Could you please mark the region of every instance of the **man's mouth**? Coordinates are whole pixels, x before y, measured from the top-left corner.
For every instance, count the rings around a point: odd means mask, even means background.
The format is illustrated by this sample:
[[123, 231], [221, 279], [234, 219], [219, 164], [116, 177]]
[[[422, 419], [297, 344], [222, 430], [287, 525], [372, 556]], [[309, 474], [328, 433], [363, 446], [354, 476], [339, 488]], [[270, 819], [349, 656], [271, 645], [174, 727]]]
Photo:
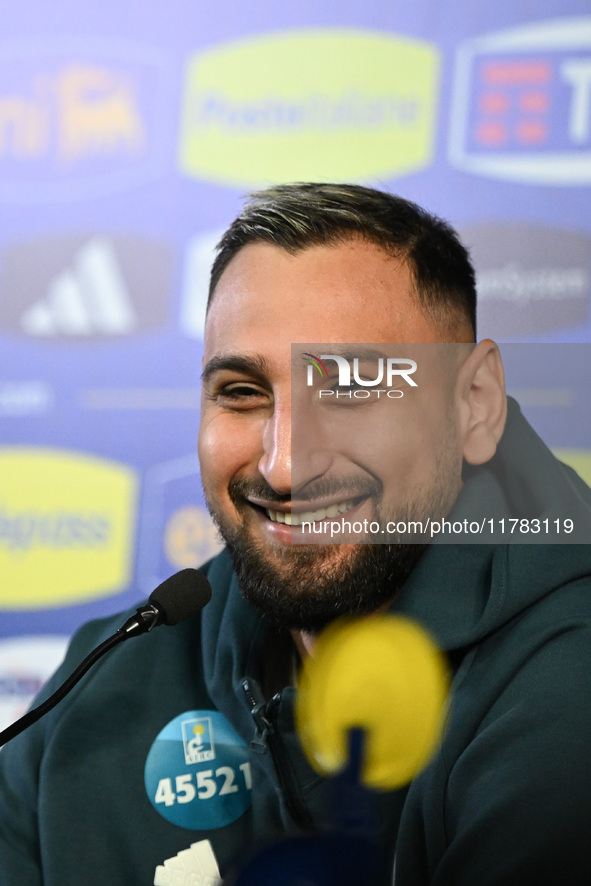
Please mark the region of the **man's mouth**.
[[267, 508], [265, 510], [267, 516], [272, 522], [284, 524], [297, 527], [305, 523], [315, 523], [327, 519], [333, 519], [351, 510], [359, 504], [360, 498], [355, 498], [332, 504], [328, 506], [312, 511], [296, 512], [277, 511]]

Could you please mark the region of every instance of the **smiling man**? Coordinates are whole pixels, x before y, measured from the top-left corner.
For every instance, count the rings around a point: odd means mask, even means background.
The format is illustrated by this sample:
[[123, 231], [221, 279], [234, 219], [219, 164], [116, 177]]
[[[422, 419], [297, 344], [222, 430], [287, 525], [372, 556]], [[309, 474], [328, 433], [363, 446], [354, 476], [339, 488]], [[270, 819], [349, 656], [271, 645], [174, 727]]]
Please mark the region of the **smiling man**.
[[[501, 362], [495, 344], [485, 341], [470, 354], [458, 378], [458, 355], [467, 353], [456, 344], [437, 391], [410, 416], [406, 403], [398, 405], [398, 425], [366, 442], [367, 459], [340, 446], [317, 446], [314, 452], [302, 440], [309, 418], [298, 415], [300, 434], [292, 455], [292, 409], [294, 405], [292, 342], [366, 343], [473, 343], [475, 302], [473, 273], [465, 251], [447, 225], [403, 201], [359, 188], [302, 186], [268, 191], [256, 198], [225, 236], [214, 268], [206, 331], [199, 454], [205, 492], [212, 513], [231, 552], [244, 594], [263, 613], [285, 627], [314, 632], [342, 613], [373, 611], [393, 598], [424, 550], [420, 543], [306, 546], [299, 517], [351, 509], [350, 519], [368, 519], [378, 503], [388, 514], [422, 516], [426, 509], [447, 515], [460, 491], [463, 456], [476, 463], [490, 460], [503, 429], [506, 409]], [[439, 284], [429, 277], [440, 273]]]
[[[311, 771], [293, 723], [299, 663], [313, 651], [318, 632], [341, 614], [400, 613], [423, 623], [447, 655], [453, 679], [447, 723], [441, 749], [408, 788], [379, 794], [375, 836], [395, 866], [395, 886], [587, 886], [591, 880], [591, 707], [585, 701], [591, 663], [591, 493], [578, 477], [555, 459], [505, 394], [502, 364], [494, 342], [475, 343], [475, 285], [468, 254], [448, 225], [401, 198], [354, 185], [286, 185], [256, 194], [223, 237], [213, 269], [205, 339], [199, 452], [206, 499], [228, 548], [204, 567], [214, 592], [202, 615], [116, 648], [67, 700], [0, 754], [0, 847], [3, 886], [128, 886], [185, 882], [218, 883], [253, 845], [331, 823], [331, 784]], [[499, 529], [511, 517], [551, 528], [557, 519], [573, 525], [574, 545], [548, 533], [539, 544], [513, 544]], [[83, 627], [54, 685], [122, 623], [119, 617]], [[373, 391], [380, 359], [392, 366], [417, 367], [401, 397], [388, 398], [388, 379]], [[416, 524], [491, 527], [488, 535], [443, 538], [399, 528]], [[307, 358], [317, 361], [323, 385], [308, 385]], [[347, 523], [371, 527], [355, 537], [344, 531]], [[337, 367], [342, 359], [352, 368], [341, 379]], [[321, 527], [327, 519], [337, 526], [336, 536]]]

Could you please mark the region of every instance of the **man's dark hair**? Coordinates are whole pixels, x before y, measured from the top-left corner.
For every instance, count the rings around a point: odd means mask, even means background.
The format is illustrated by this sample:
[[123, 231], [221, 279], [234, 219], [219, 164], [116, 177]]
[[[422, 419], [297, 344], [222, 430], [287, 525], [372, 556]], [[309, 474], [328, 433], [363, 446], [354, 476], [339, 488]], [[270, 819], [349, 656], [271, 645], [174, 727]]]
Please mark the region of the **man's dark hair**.
[[241, 213], [230, 226], [220, 241], [211, 274], [208, 308], [221, 275], [233, 257], [246, 245], [255, 242], [267, 242], [294, 254], [309, 247], [343, 243], [355, 238], [362, 238], [379, 246], [387, 253], [406, 262], [412, 275], [419, 303], [427, 315], [437, 322], [453, 325], [459, 316], [468, 320], [475, 335], [476, 323], [476, 292], [474, 271], [467, 251], [450, 225], [410, 201], [378, 190], [352, 184], [298, 183], [275, 186], [252, 194]]

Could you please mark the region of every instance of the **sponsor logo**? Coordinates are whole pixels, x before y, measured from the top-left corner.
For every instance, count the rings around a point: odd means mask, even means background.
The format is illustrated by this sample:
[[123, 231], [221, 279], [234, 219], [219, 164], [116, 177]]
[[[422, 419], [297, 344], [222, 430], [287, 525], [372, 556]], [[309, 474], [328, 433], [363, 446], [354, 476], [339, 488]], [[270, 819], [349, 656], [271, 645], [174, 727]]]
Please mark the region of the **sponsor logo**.
[[215, 759], [215, 755], [211, 717], [200, 718], [181, 721], [185, 759], [186, 764], [192, 764]]
[[209, 291], [210, 273], [216, 253], [216, 247], [225, 231], [220, 229], [195, 236], [188, 244], [185, 259], [184, 269], [182, 302], [180, 324], [182, 332], [189, 337], [203, 340], [204, 336], [205, 317]]
[[0, 640], [0, 729], [5, 728], [24, 714], [46, 681], [62, 661], [68, 642], [68, 637], [42, 635], [19, 637]]
[[180, 145], [180, 165], [186, 174], [231, 185], [254, 186], [288, 180], [340, 180], [401, 175], [426, 167], [432, 158], [439, 56], [433, 44], [402, 37], [363, 31], [320, 29], [261, 36], [248, 40], [221, 45], [193, 57], [188, 65]]
[[469, 172], [512, 181], [546, 185], [570, 185], [591, 183], [591, 16], [558, 19], [510, 29], [465, 42], [458, 50], [452, 108], [449, 155], [452, 164]]
[[0, 270], [0, 291], [4, 296], [0, 303], [0, 323], [5, 329], [27, 336], [51, 341], [84, 340], [127, 336], [163, 325], [165, 318], [167, 295], [171, 286], [171, 257], [169, 247], [159, 242], [136, 237], [94, 235], [89, 237], [53, 237], [17, 244], [6, 248]]
[[146, 477], [143, 499], [143, 515], [138, 560], [139, 585], [148, 592], [173, 572], [186, 567], [197, 567], [220, 551], [222, 544], [218, 533], [204, 504], [198, 459], [195, 454], [161, 463], [152, 467]]
[[523, 224], [484, 224], [462, 228], [462, 237], [469, 247], [476, 268], [478, 296], [478, 323], [481, 334], [496, 337], [513, 337], [544, 333], [550, 330], [586, 324], [591, 297], [591, 241], [588, 236], [559, 229]]
[[125, 589], [129, 581], [133, 546], [136, 478], [132, 470], [121, 464], [72, 452], [37, 448], [15, 448], [0, 449], [0, 570], [4, 577], [0, 594], [0, 607], [7, 609], [36, 609], [65, 605], [109, 596]]
[[222, 881], [213, 849], [209, 840], [202, 840], [192, 844], [188, 849], [180, 851], [177, 855], [165, 861], [163, 865], [158, 865], [155, 872], [154, 886], [222, 886]]
[[162, 72], [159, 60], [139, 47], [80, 40], [74, 41], [30, 41], [0, 48], [0, 190], [5, 200], [30, 201], [71, 198], [128, 186], [153, 175], [160, 150], [157, 144], [159, 99]]
[[171, 564], [179, 569], [190, 567], [197, 567], [220, 550], [220, 542], [217, 530], [213, 524], [207, 510], [196, 505], [188, 505], [173, 512], [166, 523], [165, 529], [164, 546], [166, 555]]

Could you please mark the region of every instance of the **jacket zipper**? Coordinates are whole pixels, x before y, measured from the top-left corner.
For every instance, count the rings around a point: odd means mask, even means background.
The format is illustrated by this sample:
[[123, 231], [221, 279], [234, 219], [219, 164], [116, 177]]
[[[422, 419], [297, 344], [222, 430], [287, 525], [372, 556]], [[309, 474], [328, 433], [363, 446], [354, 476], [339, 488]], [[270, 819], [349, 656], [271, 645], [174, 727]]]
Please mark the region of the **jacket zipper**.
[[287, 807], [292, 818], [298, 827], [304, 830], [309, 830], [313, 828], [313, 823], [309, 813], [302, 802], [299, 791], [283, 741], [275, 726], [275, 716], [280, 700], [280, 695], [276, 694], [267, 704], [264, 700], [258, 700], [255, 693], [255, 689], [246, 678], [242, 683], [243, 689], [251, 708], [251, 712], [255, 725], [255, 734], [250, 744], [251, 749], [256, 753], [262, 754], [270, 751]]

